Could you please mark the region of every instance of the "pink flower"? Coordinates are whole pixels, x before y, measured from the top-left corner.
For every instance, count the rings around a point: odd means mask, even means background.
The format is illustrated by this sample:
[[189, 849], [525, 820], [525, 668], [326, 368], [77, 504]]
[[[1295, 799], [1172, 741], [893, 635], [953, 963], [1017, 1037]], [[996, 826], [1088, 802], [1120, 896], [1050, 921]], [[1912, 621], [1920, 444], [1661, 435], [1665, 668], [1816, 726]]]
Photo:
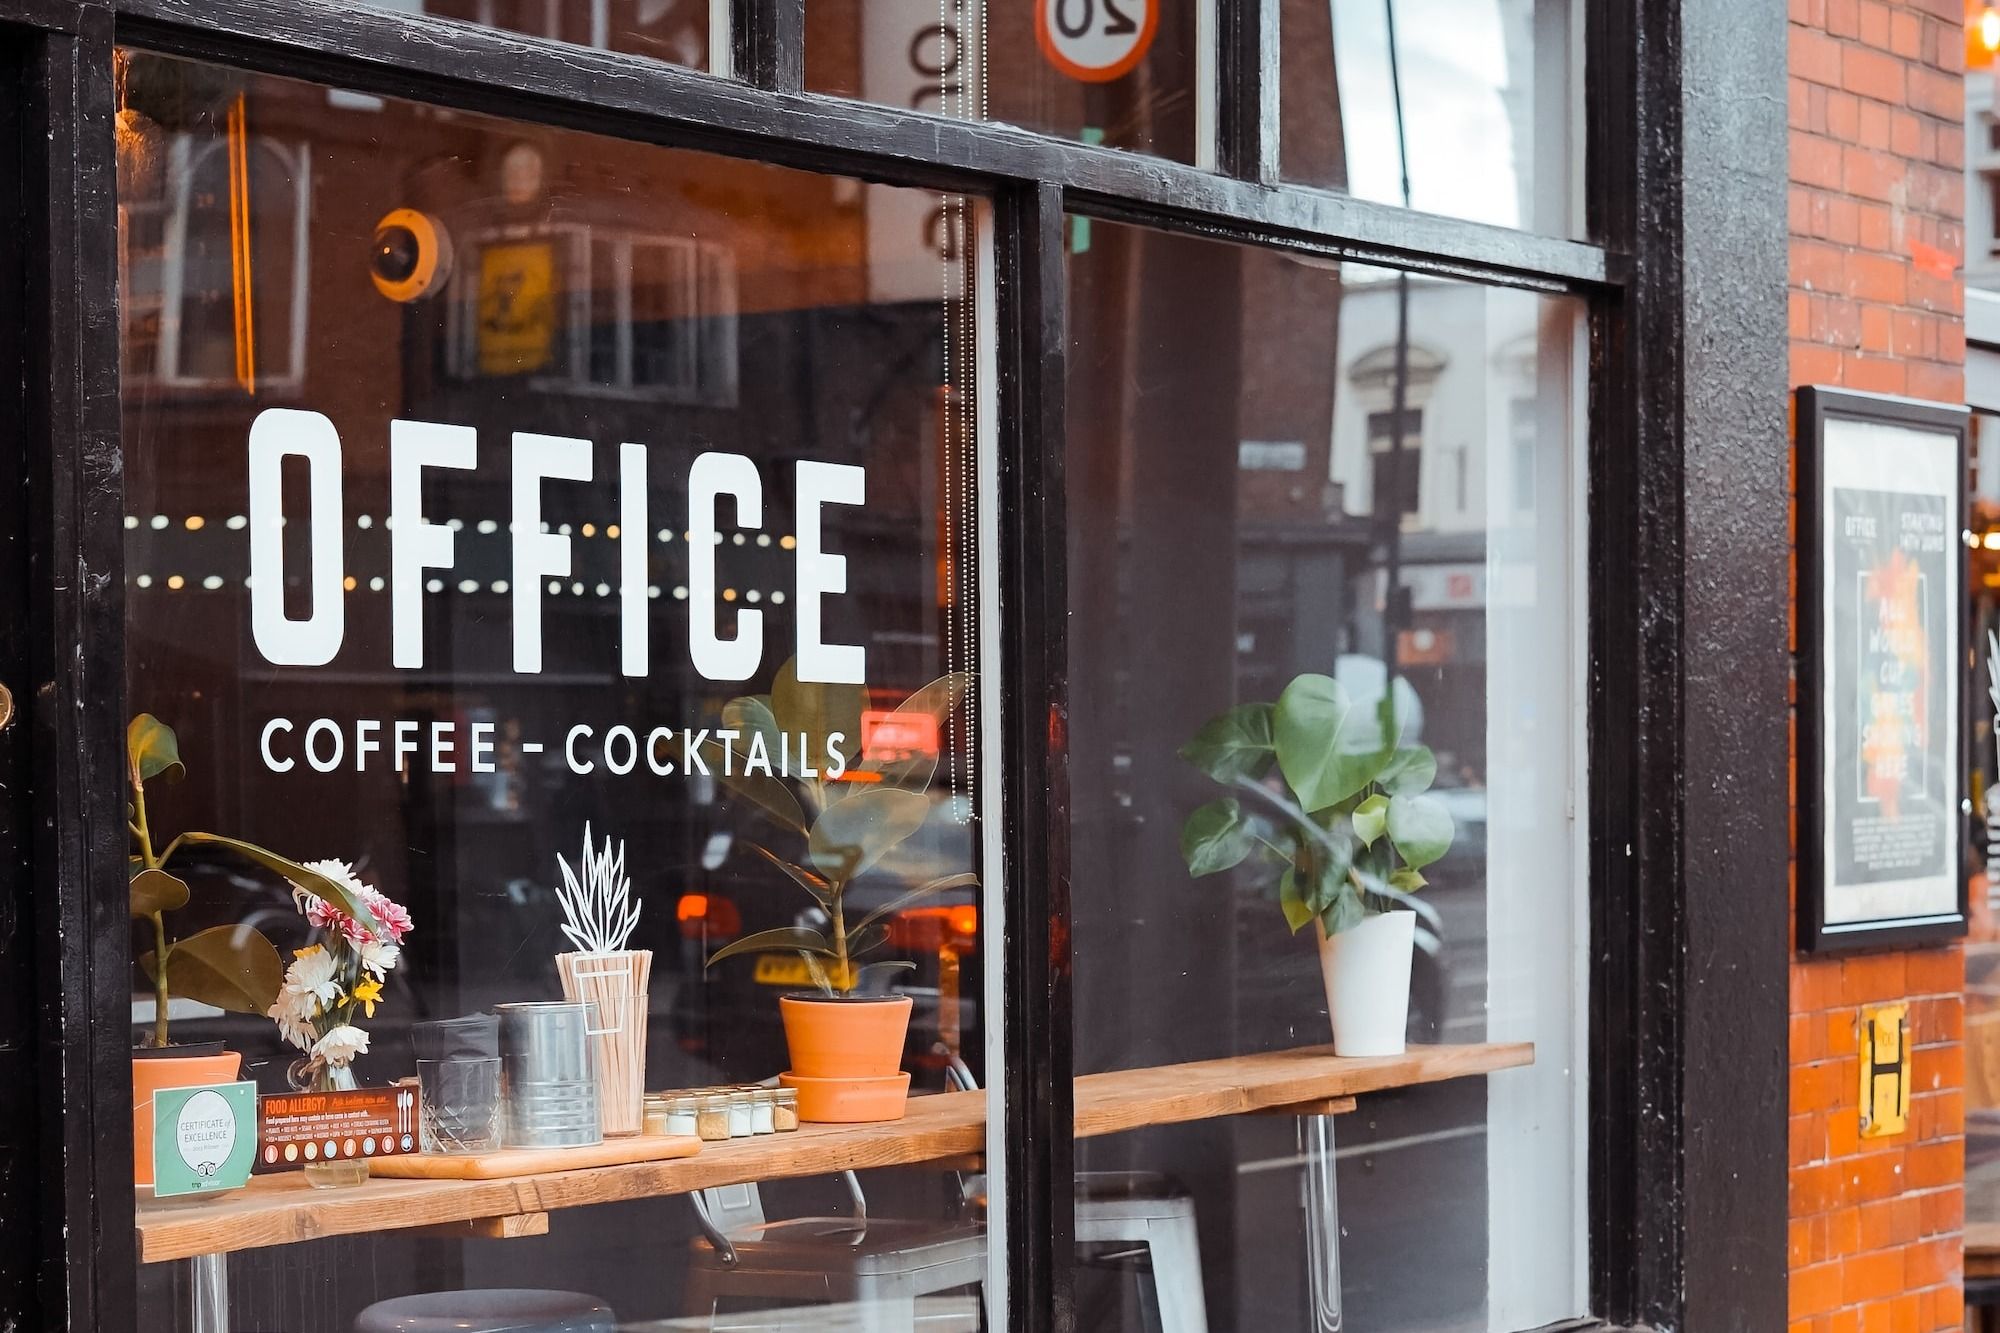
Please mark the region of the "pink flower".
[[[335, 859], [306, 863], [308, 868], [340, 884], [369, 908], [379, 926], [381, 938], [388, 943], [399, 943], [412, 928], [413, 923], [407, 909], [358, 879], [349, 864]], [[311, 925], [331, 935], [336, 935], [357, 948], [377, 938], [377, 934], [327, 901], [295, 883], [293, 887], [295, 900]]]

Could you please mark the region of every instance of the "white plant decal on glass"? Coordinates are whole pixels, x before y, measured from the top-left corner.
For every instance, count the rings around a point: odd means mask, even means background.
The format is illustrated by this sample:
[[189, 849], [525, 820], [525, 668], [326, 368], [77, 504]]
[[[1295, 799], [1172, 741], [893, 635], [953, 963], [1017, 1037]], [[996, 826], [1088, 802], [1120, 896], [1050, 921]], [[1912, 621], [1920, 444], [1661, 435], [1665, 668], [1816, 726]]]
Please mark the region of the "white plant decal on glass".
[[557, 858], [564, 882], [557, 891], [567, 919], [561, 930], [584, 953], [602, 954], [622, 950], [640, 918], [641, 904], [631, 896], [631, 882], [625, 873], [625, 844], [606, 838], [601, 851], [594, 849], [590, 824], [586, 823], [579, 874], [558, 852]]

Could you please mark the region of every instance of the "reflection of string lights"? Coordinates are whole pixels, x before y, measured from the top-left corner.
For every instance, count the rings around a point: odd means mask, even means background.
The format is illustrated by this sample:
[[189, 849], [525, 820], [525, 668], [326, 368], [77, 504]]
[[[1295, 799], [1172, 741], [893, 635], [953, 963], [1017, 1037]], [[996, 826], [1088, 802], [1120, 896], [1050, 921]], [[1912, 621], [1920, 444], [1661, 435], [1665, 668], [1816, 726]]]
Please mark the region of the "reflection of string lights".
[[[546, 586], [549, 595], [608, 598], [616, 590], [609, 583], [551, 582]], [[732, 587], [721, 590], [722, 600], [784, 605], [787, 594], [778, 590], [739, 589]], [[127, 514], [122, 522], [126, 530], [165, 531], [175, 526], [175, 518], [166, 514], [141, 515]], [[463, 595], [478, 595], [482, 590], [498, 597], [511, 591], [509, 582], [503, 579], [484, 584], [467, 577], [454, 586]], [[189, 533], [205, 533], [211, 521], [209, 516], [195, 514], [182, 516], [178, 525]], [[198, 586], [205, 591], [221, 591], [233, 580], [218, 573], [200, 577]], [[489, 518], [471, 525], [480, 535], [491, 536], [514, 525]], [[237, 513], [218, 520], [232, 533], [247, 529], [247, 517]], [[147, 573], [128, 574], [128, 580], [136, 589], [151, 589], [157, 584], [154, 576]], [[163, 579], [165, 588], [178, 592], [188, 586], [187, 576], [175, 573]], [[380, 575], [367, 578], [366, 591], [379, 594], [387, 590], [386, 580]], [[366, 513], [355, 515], [355, 526], [363, 530], [375, 529], [376, 517]], [[363, 586], [359, 576], [347, 575], [342, 580], [345, 591], [357, 591]], [[788, 533], [777, 538], [776, 544], [786, 550], [796, 549], [796, 538]], [[757, 533], [753, 544], [766, 549], [774, 544], [770, 533]], [[429, 593], [442, 593], [447, 585], [434, 577], [424, 585]], [[684, 584], [670, 589], [674, 600], [685, 601], [689, 594]], [[648, 587], [648, 598], [658, 600], [668, 591], [658, 584]], [[675, 537], [673, 530], [661, 529], [655, 534], [661, 543], [670, 543]], [[602, 534], [613, 541], [621, 535], [618, 525], [607, 525]], [[747, 535], [738, 531], [731, 540], [738, 546], [751, 544]], [[584, 537], [596, 535], [596, 525], [585, 523], [579, 530]], [[454, 518], [447, 523], [452, 531], [464, 531], [466, 523]], [[565, 523], [555, 530], [567, 535], [573, 530]], [[1992, 538], [1993, 547], [2000, 550], [2000, 532]], [[252, 582], [246, 576], [238, 581], [247, 590]], [[385, 517], [380, 526], [393, 530], [393, 523]], [[717, 545], [723, 542], [722, 533], [712, 534]]]

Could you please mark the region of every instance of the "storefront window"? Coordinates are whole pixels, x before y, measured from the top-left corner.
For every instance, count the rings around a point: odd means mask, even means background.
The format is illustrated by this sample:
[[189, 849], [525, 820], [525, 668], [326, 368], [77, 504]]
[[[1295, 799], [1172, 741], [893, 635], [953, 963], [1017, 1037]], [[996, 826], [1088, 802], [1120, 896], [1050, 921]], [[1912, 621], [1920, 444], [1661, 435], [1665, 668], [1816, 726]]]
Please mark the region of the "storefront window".
[[[1340, 1103], [1100, 1134], [1079, 1113], [1075, 1283], [1081, 1328], [1199, 1327], [1169, 1312], [1205, 1309], [1209, 1328], [1341, 1328], [1417, 1330], [1534, 1328], [1582, 1312], [1582, 1031], [1585, 929], [1576, 812], [1584, 807], [1576, 703], [1581, 656], [1575, 545], [1578, 307], [1573, 301], [1077, 220], [1072, 222], [1068, 456], [1074, 1040], [1080, 1109], [1103, 1071], [1174, 1065], [1184, 1093], [1257, 1097], [1261, 1069], [1310, 1070], [1332, 1036], [1347, 1054], [1444, 1049], [1501, 1063], [1489, 1076], [1415, 1085]], [[1329, 1028], [1328, 991], [1363, 968], [1352, 953], [1323, 976], [1319, 926], [1349, 947], [1355, 929], [1399, 919], [1411, 971], [1406, 1022], [1393, 979], [1367, 983]]]
[[[235, 1329], [411, 1328], [409, 1298], [441, 1320], [511, 1301], [575, 1330], [827, 1303], [978, 1323], [992, 1259], [974, 1162], [985, 1142], [990, 961], [983, 783], [980, 441], [988, 437], [977, 202], [549, 129], [149, 55], [120, 54], [117, 126], [125, 317], [126, 676], [135, 727], [133, 1021], [137, 1045], [215, 1043], [265, 1095], [300, 1085], [384, 1090], [388, 1129], [286, 1138], [266, 1124], [250, 1185], [208, 1202], [140, 1197], [141, 1327], [172, 1330], [220, 1291]], [[701, 1154], [555, 1186], [401, 1181], [420, 1138], [462, 1163], [501, 1143], [587, 1144], [597, 1129], [612, 1148], [696, 1142]], [[798, 993], [810, 1027], [887, 1012], [883, 1070], [783, 1024], [780, 997]], [[584, 1030], [506, 1006], [592, 999]], [[912, 1131], [828, 1122], [889, 1109]], [[702, 1091], [686, 1114], [640, 1094]], [[339, 1185], [326, 1154], [374, 1177]]]
[[1579, 145], [1572, 102], [1579, 80], [1572, 72], [1572, 33], [1580, 31], [1572, 0], [1336, 0], [1332, 5], [1284, 0], [1280, 23], [1280, 169], [1285, 179], [1347, 192], [1360, 198], [1489, 223], [1561, 235], [1577, 231], [1570, 213], [1567, 184]]
[[1212, 164], [1216, 121], [1215, 0], [1039, 0], [1015, 5], [963, 0], [938, 5], [910, 0], [816, 0], [807, 7], [806, 83], [809, 89], [967, 120], [1003, 122], [1070, 138], [1206, 165]]
[[646, 56], [698, 70], [727, 69], [727, 57], [713, 45], [726, 36], [728, 5], [714, 0], [364, 0], [374, 7], [466, 21], [487, 27], [599, 49]]

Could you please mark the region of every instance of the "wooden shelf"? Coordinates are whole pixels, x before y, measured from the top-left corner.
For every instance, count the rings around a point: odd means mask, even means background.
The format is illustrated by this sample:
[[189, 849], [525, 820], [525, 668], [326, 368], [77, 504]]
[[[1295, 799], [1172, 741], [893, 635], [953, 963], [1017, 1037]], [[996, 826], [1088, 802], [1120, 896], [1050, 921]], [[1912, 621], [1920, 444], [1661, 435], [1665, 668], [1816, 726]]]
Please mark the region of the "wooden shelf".
[[[912, 1097], [903, 1121], [864, 1125], [805, 1125], [797, 1133], [708, 1144], [696, 1157], [492, 1180], [374, 1180], [348, 1189], [314, 1190], [296, 1172], [254, 1177], [246, 1188], [222, 1196], [138, 1201], [136, 1221], [140, 1259], [154, 1262], [346, 1235], [456, 1224], [536, 1214], [599, 1203], [682, 1194], [714, 1186], [928, 1162], [979, 1152], [986, 1144], [986, 1098], [980, 1091]], [[1478, 1075], [1531, 1063], [1534, 1049], [1528, 1043], [1414, 1047], [1398, 1058], [1344, 1059], [1314, 1048], [1082, 1076], [1075, 1085], [1075, 1133], [1079, 1137], [1291, 1107], [1312, 1109], [1354, 1095]]]

